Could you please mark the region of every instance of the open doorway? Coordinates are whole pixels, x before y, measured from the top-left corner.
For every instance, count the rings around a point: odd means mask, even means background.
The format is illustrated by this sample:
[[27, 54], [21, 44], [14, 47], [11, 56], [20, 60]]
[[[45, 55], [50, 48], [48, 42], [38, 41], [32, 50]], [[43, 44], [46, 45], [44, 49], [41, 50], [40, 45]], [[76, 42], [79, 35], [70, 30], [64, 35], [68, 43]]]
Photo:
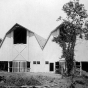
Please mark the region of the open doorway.
[[87, 69], [88, 65], [88, 62], [84, 61], [86, 62], [82, 62], [82, 70], [86, 71], [87, 73], [88, 71], [88, 67]]
[[26, 44], [27, 42], [26, 38], [27, 36], [27, 30], [21, 27], [16, 27], [18, 28], [14, 30], [13, 35], [13, 43], [16, 44]]
[[0, 71], [8, 71], [8, 61], [0, 61]]
[[50, 71], [54, 71], [54, 63], [50, 63]]
[[27, 61], [27, 72], [30, 72], [30, 62]]

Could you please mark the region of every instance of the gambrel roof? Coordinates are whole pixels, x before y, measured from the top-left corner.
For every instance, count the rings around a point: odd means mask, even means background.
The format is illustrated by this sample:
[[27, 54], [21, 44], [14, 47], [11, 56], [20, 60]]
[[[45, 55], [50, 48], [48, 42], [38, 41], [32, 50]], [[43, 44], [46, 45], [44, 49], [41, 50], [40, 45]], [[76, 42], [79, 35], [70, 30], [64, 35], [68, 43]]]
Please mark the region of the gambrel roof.
[[52, 35], [56, 37], [57, 35], [58, 37], [59, 31], [60, 26], [58, 26], [53, 30], [52, 30], [47, 39], [45, 43], [43, 48], [45, 48], [46, 44], [48, 43], [49, 39], [51, 36]]
[[45, 40], [44, 38], [40, 36], [35, 33], [35, 36], [39, 44], [43, 51], [44, 46], [46, 42], [46, 38]]
[[33, 33], [41, 49], [43, 50], [46, 40], [47, 39], [45, 39], [37, 34], [26, 28], [17, 23], [6, 33], [6, 34], [3, 40], [2, 41], [2, 42], [0, 46], [1, 47], [7, 35], [8, 34], [15, 30], [17, 27], [21, 27], [30, 32]]

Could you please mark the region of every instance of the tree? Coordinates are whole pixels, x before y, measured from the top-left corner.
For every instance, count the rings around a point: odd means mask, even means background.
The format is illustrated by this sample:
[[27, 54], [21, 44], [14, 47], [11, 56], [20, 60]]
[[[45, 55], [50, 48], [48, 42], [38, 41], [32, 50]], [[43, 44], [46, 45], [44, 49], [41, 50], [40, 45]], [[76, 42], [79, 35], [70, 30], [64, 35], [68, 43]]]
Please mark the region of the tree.
[[87, 17], [88, 19], [87, 11], [85, 9], [84, 4], [80, 4], [79, 1], [80, 0], [72, 0], [74, 1], [69, 1], [69, 2], [63, 5], [63, 10], [66, 14], [67, 17], [64, 19], [60, 16], [58, 19], [59, 20], [63, 20], [62, 24], [56, 29], [59, 29], [60, 33], [58, 36], [59, 37], [54, 37], [53, 41], [57, 43], [59, 43], [59, 44], [62, 48], [63, 52], [63, 56], [62, 54], [61, 58], [65, 58], [67, 71], [65, 72], [69, 75], [71, 75], [71, 73], [73, 69], [74, 63], [73, 64], [74, 58], [74, 50], [76, 43], [76, 38], [78, 37], [82, 39], [84, 36], [87, 41], [88, 39], [88, 21]]

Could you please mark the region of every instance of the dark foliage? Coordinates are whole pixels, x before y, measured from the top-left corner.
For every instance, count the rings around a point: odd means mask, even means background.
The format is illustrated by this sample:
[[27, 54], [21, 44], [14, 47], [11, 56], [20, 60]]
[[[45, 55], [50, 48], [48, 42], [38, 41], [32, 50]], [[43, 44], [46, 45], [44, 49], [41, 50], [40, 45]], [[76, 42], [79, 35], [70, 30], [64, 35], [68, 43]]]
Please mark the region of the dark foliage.
[[67, 73], [69, 75], [71, 75], [72, 70], [74, 66], [74, 62], [73, 64], [74, 58], [74, 48], [76, 44], [76, 39], [79, 35], [79, 39], [80, 38], [82, 39], [84, 36], [85, 34], [85, 39], [88, 40], [88, 25], [87, 16], [88, 18], [87, 12], [84, 7], [84, 5], [79, 3], [79, 0], [74, 0], [69, 2], [65, 4], [64, 3], [63, 10], [66, 14], [67, 15], [66, 19], [62, 19], [62, 17], [58, 18], [64, 21], [63, 22], [58, 28], [58, 29], [60, 33], [58, 36], [59, 37], [54, 37], [53, 41], [57, 43], [59, 43], [59, 44], [62, 48], [63, 52], [63, 56], [62, 54], [61, 58], [65, 58], [66, 63]]

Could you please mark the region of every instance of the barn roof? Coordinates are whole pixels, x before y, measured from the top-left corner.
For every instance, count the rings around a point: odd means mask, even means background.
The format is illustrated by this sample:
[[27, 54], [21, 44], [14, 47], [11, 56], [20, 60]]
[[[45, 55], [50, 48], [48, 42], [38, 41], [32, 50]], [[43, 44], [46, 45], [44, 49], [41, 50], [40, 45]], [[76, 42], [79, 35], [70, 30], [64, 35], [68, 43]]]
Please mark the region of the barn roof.
[[42, 50], [43, 50], [46, 40], [47, 39], [45, 39], [37, 34], [26, 28], [17, 23], [6, 33], [6, 34], [4, 38], [1, 43], [0, 47], [0, 49], [7, 35], [8, 34], [13, 31], [18, 27], [21, 27], [28, 31], [32, 32], [34, 35], [38, 43]]
[[47, 39], [45, 43], [43, 48], [45, 48], [46, 44], [47, 44], [49, 39], [52, 34], [53, 33], [59, 30], [59, 29], [61, 25], [57, 26], [54, 30], [52, 30]]
[[46, 42], [46, 38], [45, 40], [44, 38], [40, 36], [35, 33], [35, 36], [42, 50], [43, 50], [44, 46]]

